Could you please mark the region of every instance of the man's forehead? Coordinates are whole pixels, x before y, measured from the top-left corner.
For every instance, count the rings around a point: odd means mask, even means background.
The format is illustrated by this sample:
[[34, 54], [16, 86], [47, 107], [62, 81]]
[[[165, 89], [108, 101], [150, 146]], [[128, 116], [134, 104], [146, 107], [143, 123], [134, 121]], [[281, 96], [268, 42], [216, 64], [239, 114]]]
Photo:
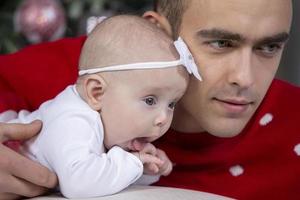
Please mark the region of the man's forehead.
[[250, 0], [252, 1], [246, 0], [228, 0], [224, 1], [216, 0], [188, 0], [189, 4], [187, 10], [184, 11], [188, 12], [192, 10], [197, 11], [199, 14], [203, 13], [204, 15], [209, 13], [214, 14], [229, 13], [233, 15], [240, 12], [246, 13], [247, 15], [251, 15], [255, 16], [260, 15], [269, 15], [277, 12], [280, 13], [283, 11], [288, 11], [289, 14], [293, 11], [291, 10], [292, 4], [292, 0]]
[[187, 0], [185, 1], [189, 4], [186, 5], [193, 6], [197, 5], [202, 6], [211, 6], [224, 7], [224, 6], [228, 7], [228, 6], [232, 7], [249, 9], [249, 5], [250, 6], [254, 8], [264, 8], [264, 9], [266, 12], [268, 8], [265, 6], [270, 4], [277, 5], [292, 4], [292, 0], [271, 0], [273, 1], [267, 0], [250, 0], [252, 1], [246, 0], [228, 0], [224, 1], [216, 0]]
[[[290, 28], [291, 20], [292, 8], [290, 0], [250, 0], [252, 1], [244, 0], [228, 0], [224, 1], [212, 0], [192, 0], [188, 8], [185, 12], [183, 18], [181, 29], [184, 32], [188, 30], [193, 31], [196, 35], [200, 33], [202, 35], [218, 35], [222, 36], [230, 35], [236, 39], [241, 40], [248, 37], [254, 39], [265, 37], [269, 37], [283, 33], [288, 33]], [[231, 33], [229, 35], [225, 32]]]

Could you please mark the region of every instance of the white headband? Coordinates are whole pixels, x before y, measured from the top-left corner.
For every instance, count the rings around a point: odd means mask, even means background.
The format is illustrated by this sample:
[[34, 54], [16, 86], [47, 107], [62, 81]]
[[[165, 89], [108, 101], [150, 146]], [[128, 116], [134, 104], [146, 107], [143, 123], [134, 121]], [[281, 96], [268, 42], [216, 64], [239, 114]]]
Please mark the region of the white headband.
[[85, 75], [88, 74], [92, 74], [102, 72], [119, 71], [128, 70], [149, 69], [157, 69], [162, 68], [177, 67], [178, 65], [182, 65], [185, 67], [189, 74], [193, 74], [198, 80], [202, 81], [202, 79], [198, 71], [198, 69], [193, 57], [187, 46], [180, 36], [174, 43], [175, 46], [180, 56], [179, 60], [172, 61], [152, 62], [145, 62], [128, 64], [120, 65], [116, 65], [104, 67], [94, 67], [93, 69], [81, 70], [79, 72], [79, 76]]

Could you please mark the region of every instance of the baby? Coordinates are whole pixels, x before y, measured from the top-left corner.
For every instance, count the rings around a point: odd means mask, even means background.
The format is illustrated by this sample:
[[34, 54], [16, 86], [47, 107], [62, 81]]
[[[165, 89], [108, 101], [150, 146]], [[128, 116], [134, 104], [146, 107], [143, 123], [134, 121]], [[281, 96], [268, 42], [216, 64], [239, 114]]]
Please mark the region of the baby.
[[188, 72], [193, 74], [196, 78], [201, 79], [191, 54], [180, 37], [173, 46], [173, 41], [162, 31], [153, 24], [139, 17], [126, 15], [122, 15], [109, 18], [98, 24], [88, 37], [82, 49], [79, 64], [80, 68], [78, 80], [75, 85], [69, 86], [55, 98], [42, 104], [39, 109], [31, 113], [21, 111], [17, 119], [10, 121], [11, 123], [16, 122], [28, 123], [36, 119], [43, 120], [43, 127], [40, 134], [23, 145], [24, 154], [34, 160], [39, 162], [55, 172], [59, 180], [59, 189], [66, 198], [86, 198], [114, 194], [135, 183], [150, 184], [158, 180], [160, 175], [166, 176], [172, 171], [172, 164], [164, 152], [154, 147], [151, 142], [162, 136], [170, 126], [176, 102], [182, 97], [187, 87], [189, 78]]

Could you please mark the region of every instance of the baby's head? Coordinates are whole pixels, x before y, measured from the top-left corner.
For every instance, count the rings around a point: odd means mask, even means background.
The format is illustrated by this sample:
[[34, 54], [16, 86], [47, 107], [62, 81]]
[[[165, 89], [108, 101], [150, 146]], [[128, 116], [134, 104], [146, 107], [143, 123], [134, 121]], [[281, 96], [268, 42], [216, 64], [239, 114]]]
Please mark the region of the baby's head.
[[79, 67], [80, 65], [80, 70], [118, 65], [130, 64], [135, 63], [157, 61], [166, 61], [177, 60], [179, 57], [171, 39], [165, 32], [158, 28], [152, 23], [138, 16], [126, 15], [120, 15], [106, 19], [95, 27], [94, 29], [88, 37], [84, 45], [81, 53]]
[[[189, 76], [185, 68], [181, 65], [165, 68], [149, 69], [145, 69], [144, 65], [153, 66], [158, 63], [174, 61], [178, 61], [179, 56], [174, 46], [172, 39], [161, 30], [153, 24], [142, 18], [134, 16], [122, 15], [109, 18], [100, 23], [96, 27], [88, 37], [84, 45], [81, 53], [79, 65], [81, 70], [105, 69], [109, 66], [119, 67], [119, 70], [105, 70], [102, 72], [87, 74], [79, 77], [77, 83], [77, 89], [82, 98], [87, 102], [92, 109], [100, 112], [104, 127], [104, 144], [108, 149], [115, 145], [121, 146], [123, 149], [133, 150], [133, 141], [150, 142], [163, 135], [169, 128], [172, 120], [174, 107], [177, 101], [183, 96], [188, 84]], [[128, 65], [130, 70], [126, 69], [123, 65]], [[135, 65], [138, 69], [132, 69]], [[138, 62], [140, 64], [131, 65]]]

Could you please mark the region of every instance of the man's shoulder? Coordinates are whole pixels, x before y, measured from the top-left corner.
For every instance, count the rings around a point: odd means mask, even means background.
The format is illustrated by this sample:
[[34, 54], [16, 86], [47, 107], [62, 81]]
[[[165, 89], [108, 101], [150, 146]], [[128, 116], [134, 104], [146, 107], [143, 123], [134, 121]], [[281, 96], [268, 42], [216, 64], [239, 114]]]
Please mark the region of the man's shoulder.
[[267, 103], [276, 102], [276, 104], [287, 103], [287, 102], [290, 103], [286, 106], [291, 106], [291, 104], [295, 103], [299, 104], [299, 108], [300, 106], [299, 102], [300, 98], [300, 87], [293, 85], [290, 83], [283, 81], [284, 80], [275, 79], [272, 83], [267, 93], [263, 102], [263, 104]]
[[300, 116], [300, 87], [296, 86], [284, 81], [277, 79], [275, 79], [272, 83], [264, 99], [258, 109], [256, 113], [256, 117], [259, 117], [261, 115], [265, 115], [265, 113], [272, 113], [276, 115], [281, 116], [285, 115], [285, 116], [290, 118], [291, 117]]
[[274, 92], [282, 94], [283, 91], [283, 93], [292, 92], [297, 95], [300, 95], [300, 87], [292, 84], [283, 80], [278, 79], [274, 79], [270, 87], [269, 91], [273, 93]]
[[270, 86], [269, 90], [260, 106], [258, 108], [255, 114], [252, 118], [245, 130], [247, 132], [251, 130], [256, 130], [253, 132], [260, 132], [260, 133], [264, 130], [267, 132], [277, 133], [282, 136], [282, 130], [289, 131], [289, 134], [298, 134], [294, 131], [300, 126], [298, 120], [300, 116], [300, 87], [291, 84], [287, 82], [281, 80], [275, 79]]

